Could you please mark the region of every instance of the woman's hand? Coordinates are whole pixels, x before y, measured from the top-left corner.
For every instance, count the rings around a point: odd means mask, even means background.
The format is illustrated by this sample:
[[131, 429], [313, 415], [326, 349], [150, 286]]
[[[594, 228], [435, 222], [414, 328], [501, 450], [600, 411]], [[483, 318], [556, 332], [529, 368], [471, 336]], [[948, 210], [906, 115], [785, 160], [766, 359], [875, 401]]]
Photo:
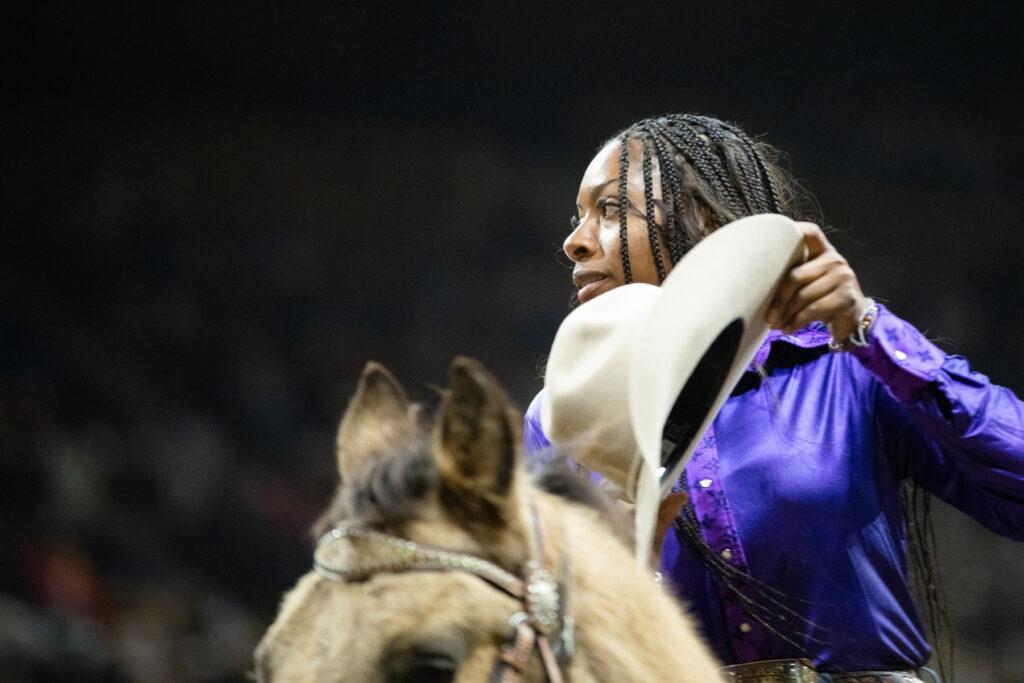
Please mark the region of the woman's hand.
[[820, 227], [813, 223], [798, 221], [797, 226], [803, 234], [807, 257], [804, 263], [794, 267], [784, 276], [766, 315], [766, 321], [773, 328], [792, 333], [815, 319], [826, 323], [834, 340], [843, 342], [857, 329], [863, 314], [866, 300], [852, 268], [829, 242]]

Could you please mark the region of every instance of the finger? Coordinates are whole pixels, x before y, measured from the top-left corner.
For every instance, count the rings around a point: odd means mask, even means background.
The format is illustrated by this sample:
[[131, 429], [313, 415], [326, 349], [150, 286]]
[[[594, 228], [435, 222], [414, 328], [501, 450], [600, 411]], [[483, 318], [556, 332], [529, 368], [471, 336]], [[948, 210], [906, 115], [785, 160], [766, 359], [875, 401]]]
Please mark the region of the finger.
[[843, 273], [833, 269], [827, 269], [814, 278], [808, 278], [805, 284], [794, 293], [784, 307], [779, 309], [778, 318], [779, 327], [788, 328], [793, 317], [808, 305], [816, 300], [825, 296], [841, 284]]
[[807, 250], [805, 261], [812, 259], [833, 248], [822, 230], [817, 224], [809, 222], [797, 222], [796, 225], [804, 237], [804, 243]]
[[[793, 268], [784, 276], [777, 290], [766, 316], [766, 320], [771, 327], [780, 327], [782, 322], [792, 315], [792, 311], [786, 312], [790, 307], [790, 303], [795, 293], [811, 282], [819, 278], [836, 264], [833, 256], [823, 254], [808, 262]], [[839, 256], [834, 251], [830, 253]]]
[[785, 333], [790, 334], [811, 322], [817, 320], [825, 320], [828, 316], [831, 307], [839, 301], [834, 297], [838, 288], [834, 288], [811, 301], [795, 312], [785, 323], [782, 328]]
[[[856, 298], [854, 292], [848, 287], [839, 286], [826, 295], [813, 301], [794, 315], [785, 328], [790, 333], [815, 320], [830, 322], [838, 317], [847, 318], [855, 318], [855, 314], [851, 316], [851, 312], [856, 305]], [[843, 330], [833, 329], [834, 335], [837, 339], [845, 338], [853, 329], [844, 329], [850, 326], [845, 324]]]

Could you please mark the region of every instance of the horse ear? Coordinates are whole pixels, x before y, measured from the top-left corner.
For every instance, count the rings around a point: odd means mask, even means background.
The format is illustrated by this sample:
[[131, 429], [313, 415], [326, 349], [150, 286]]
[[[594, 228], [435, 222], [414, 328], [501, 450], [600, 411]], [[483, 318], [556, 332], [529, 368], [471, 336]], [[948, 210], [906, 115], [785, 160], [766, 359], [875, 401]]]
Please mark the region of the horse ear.
[[479, 362], [459, 356], [452, 364], [450, 374], [450, 388], [441, 405], [434, 429], [434, 453], [445, 488], [456, 494], [453, 500], [466, 507], [472, 521], [495, 526], [509, 525], [518, 512], [514, 492], [521, 435], [520, 419], [511, 406], [503, 389]]
[[338, 429], [336, 447], [339, 473], [343, 482], [349, 480], [359, 472], [371, 458], [394, 449], [414, 436], [416, 432], [416, 422], [412, 415], [412, 408], [404, 390], [391, 373], [382, 364], [371, 362], [365, 366], [356, 391], [348, 406]]

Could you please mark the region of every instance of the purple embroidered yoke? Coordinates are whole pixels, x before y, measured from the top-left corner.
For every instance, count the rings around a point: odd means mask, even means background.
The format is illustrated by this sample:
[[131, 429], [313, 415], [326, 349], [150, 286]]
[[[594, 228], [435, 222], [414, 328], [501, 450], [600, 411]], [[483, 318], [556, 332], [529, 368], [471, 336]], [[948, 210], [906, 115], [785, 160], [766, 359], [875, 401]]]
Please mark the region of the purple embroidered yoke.
[[[945, 354], [911, 325], [882, 307], [866, 347], [847, 353], [829, 353], [825, 326], [816, 323], [791, 335], [771, 332], [754, 360], [764, 373], [748, 372], [723, 407], [687, 465], [680, 483], [689, 493], [694, 518], [708, 546], [727, 564], [751, 575], [758, 583], [736, 579], [732, 589], [713, 577], [696, 558], [675, 529], [665, 539], [661, 571], [700, 622], [706, 638], [724, 663], [738, 663], [763, 659], [808, 657], [823, 671], [907, 669], [925, 665], [931, 652], [907, 580], [907, 540], [900, 504], [900, 483], [911, 476], [920, 486], [1004, 536], [1024, 541], [1024, 404], [1011, 392], [970, 369], [964, 358]], [[543, 391], [532, 401], [525, 418], [525, 441], [528, 454], [549, 446], [539, 423]]]

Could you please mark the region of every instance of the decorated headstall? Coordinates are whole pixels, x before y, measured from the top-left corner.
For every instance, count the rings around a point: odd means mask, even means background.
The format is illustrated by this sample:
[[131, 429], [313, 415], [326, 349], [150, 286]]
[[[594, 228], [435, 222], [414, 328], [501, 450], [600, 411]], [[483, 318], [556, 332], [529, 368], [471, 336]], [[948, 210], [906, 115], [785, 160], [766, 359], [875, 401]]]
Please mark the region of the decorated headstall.
[[342, 525], [328, 531], [318, 541], [314, 554], [315, 570], [327, 579], [344, 582], [359, 582], [381, 573], [397, 573], [411, 571], [460, 571], [474, 575], [519, 601], [523, 609], [508, 618], [512, 633], [492, 671], [490, 683], [517, 683], [536, 649], [550, 683], [563, 683], [562, 668], [566, 666], [574, 651], [574, 620], [566, 613], [568, 548], [564, 548], [559, 582], [539, 561], [544, 557], [538, 516], [533, 513], [534, 556], [525, 565], [523, 576], [519, 577], [483, 558], [430, 546], [365, 528]]

